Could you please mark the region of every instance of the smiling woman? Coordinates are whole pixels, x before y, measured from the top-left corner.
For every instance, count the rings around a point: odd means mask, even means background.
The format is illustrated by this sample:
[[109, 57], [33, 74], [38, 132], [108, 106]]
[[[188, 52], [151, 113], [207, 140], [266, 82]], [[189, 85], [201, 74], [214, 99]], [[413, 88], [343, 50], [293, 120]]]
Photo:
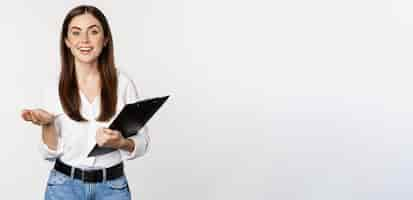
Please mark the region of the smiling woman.
[[97, 59], [101, 52], [102, 48], [107, 42], [104, 37], [103, 33], [102, 26], [97, 19], [90, 14], [84, 14], [79, 16], [74, 17], [70, 23], [69, 28], [65, 42], [67, 46], [71, 49], [72, 54], [78, 55], [79, 61], [86, 62], [90, 62]]
[[[113, 45], [112, 37], [108, 22], [103, 14], [96, 9], [86, 7], [85, 10], [75, 9], [64, 19], [61, 37], [61, 52], [63, 64], [61, 77], [59, 85], [60, 98], [62, 102], [62, 106], [72, 119], [79, 121], [85, 121], [79, 112], [80, 98], [79, 93], [72, 93], [70, 88], [75, 88], [79, 89], [85, 94], [90, 103], [99, 93], [102, 88], [102, 112], [97, 120], [104, 121], [112, 117], [115, 112], [116, 103], [117, 83], [116, 71], [114, 61]], [[89, 79], [84, 79], [74, 80], [79, 77], [79, 73], [91, 74], [88, 69], [96, 69], [101, 76], [94, 76], [84, 77]], [[94, 67], [82, 67], [82, 63], [92, 63]], [[76, 76], [71, 76], [76, 66]], [[89, 81], [93, 84], [84, 84]], [[110, 93], [105, 91], [113, 91]], [[99, 80], [100, 77], [104, 80]]]
[[[45, 199], [69, 200], [74, 199], [86, 199], [92, 196], [98, 199], [113, 199], [122, 200], [131, 198], [130, 192], [127, 180], [123, 170], [123, 161], [137, 158], [145, 154], [150, 140], [145, 127], [142, 132], [132, 137], [126, 138], [118, 131], [105, 128], [124, 105], [138, 101], [138, 94], [134, 82], [125, 74], [115, 67], [112, 36], [109, 25], [106, 18], [100, 10], [92, 6], [79, 6], [69, 12], [63, 22], [60, 45], [61, 55], [61, 68], [59, 82], [47, 90], [43, 107], [38, 109], [25, 109], [22, 113], [23, 119], [42, 127], [42, 135], [41, 150], [45, 159], [51, 161], [55, 161], [55, 165], [50, 174], [46, 190]], [[95, 144], [104, 147], [119, 149], [116, 151], [94, 157], [86, 157]]]

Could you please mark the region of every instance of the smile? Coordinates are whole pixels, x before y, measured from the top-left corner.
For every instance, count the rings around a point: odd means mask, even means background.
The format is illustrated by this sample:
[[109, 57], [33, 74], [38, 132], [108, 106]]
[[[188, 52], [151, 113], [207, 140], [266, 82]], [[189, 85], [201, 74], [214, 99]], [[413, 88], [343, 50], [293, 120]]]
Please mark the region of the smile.
[[81, 47], [77, 49], [83, 54], [88, 54], [94, 49], [91, 47]]

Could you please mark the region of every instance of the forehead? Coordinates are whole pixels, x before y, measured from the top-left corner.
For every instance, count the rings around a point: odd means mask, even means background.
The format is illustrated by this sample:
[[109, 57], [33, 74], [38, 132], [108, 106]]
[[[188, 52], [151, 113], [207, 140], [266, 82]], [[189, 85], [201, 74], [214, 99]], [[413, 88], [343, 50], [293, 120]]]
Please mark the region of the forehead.
[[102, 27], [102, 26], [98, 19], [96, 18], [92, 15], [88, 13], [86, 13], [73, 17], [75, 18], [72, 18], [69, 24], [69, 29], [74, 26], [78, 27], [82, 29], [87, 28], [93, 25], [97, 25], [98, 27]]

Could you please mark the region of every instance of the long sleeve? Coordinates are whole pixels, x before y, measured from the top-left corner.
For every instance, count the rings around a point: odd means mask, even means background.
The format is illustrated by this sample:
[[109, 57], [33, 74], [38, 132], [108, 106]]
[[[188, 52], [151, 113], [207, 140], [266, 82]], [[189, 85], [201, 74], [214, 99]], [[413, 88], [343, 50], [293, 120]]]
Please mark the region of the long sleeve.
[[143, 127], [143, 128], [138, 134], [128, 138], [131, 139], [132, 139], [135, 145], [133, 152], [129, 152], [124, 150], [120, 150], [122, 157], [123, 160], [131, 160], [142, 156], [148, 151], [150, 142], [150, 138], [148, 134], [148, 129], [147, 127]]
[[40, 140], [39, 149], [42, 156], [45, 160], [52, 161], [59, 157], [63, 154], [63, 142], [60, 135], [60, 129], [59, 124], [57, 120], [53, 121], [54, 125], [55, 125], [58, 136], [58, 140], [57, 149], [55, 150], [50, 149], [44, 142], [42, 138]]
[[[150, 138], [148, 132], [148, 127], [144, 126], [139, 132], [138, 134], [128, 138], [132, 139], [135, 145], [133, 152], [129, 152], [124, 150], [120, 150], [121, 154], [123, 160], [131, 160], [144, 155], [148, 151], [150, 143]], [[129, 83], [127, 85], [124, 97], [123, 97], [126, 103], [127, 104], [136, 102], [139, 98], [137, 90], [135, 85], [133, 81], [129, 79]]]

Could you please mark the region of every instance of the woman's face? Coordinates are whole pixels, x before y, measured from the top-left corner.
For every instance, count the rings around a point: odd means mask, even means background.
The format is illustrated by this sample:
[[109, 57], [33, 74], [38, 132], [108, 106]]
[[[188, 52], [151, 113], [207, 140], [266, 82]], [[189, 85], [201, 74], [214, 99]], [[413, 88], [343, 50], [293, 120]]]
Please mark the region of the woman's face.
[[70, 49], [76, 61], [82, 63], [87, 64], [91, 64], [96, 62], [103, 48], [107, 41], [105, 40], [102, 25], [93, 15], [87, 13], [85, 14], [79, 15], [73, 18], [69, 24], [68, 30], [67, 37], [65, 41], [66, 46]]

